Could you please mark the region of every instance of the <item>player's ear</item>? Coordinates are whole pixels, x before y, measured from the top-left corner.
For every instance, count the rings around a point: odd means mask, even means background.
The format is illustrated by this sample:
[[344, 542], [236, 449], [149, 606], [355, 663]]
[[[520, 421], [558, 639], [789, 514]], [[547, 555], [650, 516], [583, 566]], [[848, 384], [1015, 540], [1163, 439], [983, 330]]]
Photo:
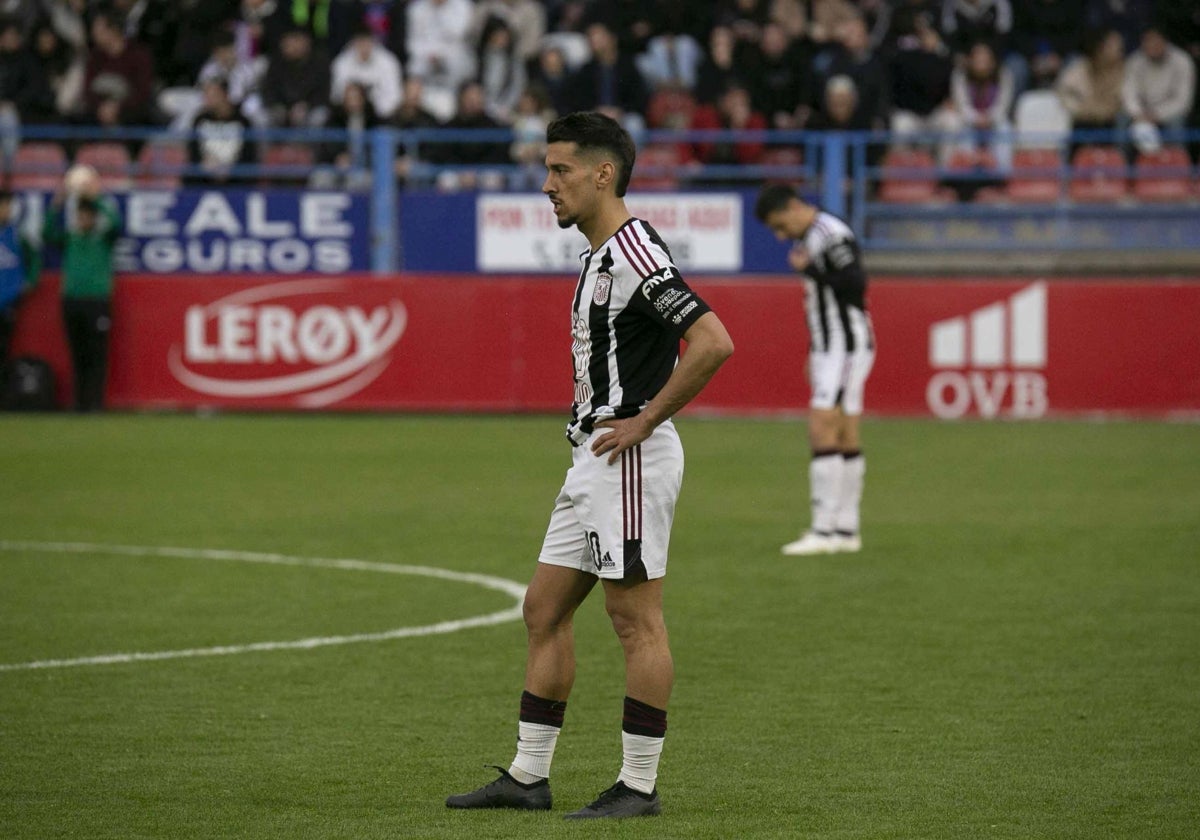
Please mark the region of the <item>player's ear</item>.
[[597, 166], [595, 172], [595, 182], [598, 189], [605, 189], [610, 186], [615, 182], [616, 172], [616, 167], [611, 161], [603, 160]]

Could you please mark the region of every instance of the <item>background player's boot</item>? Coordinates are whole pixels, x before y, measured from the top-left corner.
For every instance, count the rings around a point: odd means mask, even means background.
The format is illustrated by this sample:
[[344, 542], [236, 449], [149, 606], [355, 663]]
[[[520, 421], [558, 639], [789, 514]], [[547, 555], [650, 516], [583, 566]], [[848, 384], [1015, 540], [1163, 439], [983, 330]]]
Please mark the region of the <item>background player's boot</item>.
[[630, 788], [619, 781], [601, 794], [594, 802], [576, 811], [566, 814], [564, 818], [569, 819], [604, 818], [619, 818], [639, 816], [653, 816], [661, 813], [661, 803], [656, 790], [648, 794]]
[[473, 791], [448, 797], [445, 805], [450, 808], [469, 809], [492, 808], [508, 808], [530, 810], [549, 810], [553, 802], [548, 778], [527, 785], [520, 783], [501, 767], [494, 766], [501, 774], [499, 778]]
[[857, 533], [842, 531], [837, 531], [834, 536], [837, 541], [837, 546], [836, 551], [843, 553], [852, 553], [860, 551], [862, 547], [861, 536]]
[[781, 549], [782, 554], [790, 556], [803, 556], [833, 553], [840, 550], [840, 541], [833, 533], [827, 534], [814, 531], [807, 531], [799, 539], [784, 545]]

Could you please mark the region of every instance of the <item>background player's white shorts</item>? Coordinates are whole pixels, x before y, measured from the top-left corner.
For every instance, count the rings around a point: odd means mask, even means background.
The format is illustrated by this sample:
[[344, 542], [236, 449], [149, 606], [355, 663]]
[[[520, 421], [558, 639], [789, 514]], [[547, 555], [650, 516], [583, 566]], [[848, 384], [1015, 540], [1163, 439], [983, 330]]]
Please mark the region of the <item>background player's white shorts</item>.
[[607, 462], [609, 452], [597, 457], [591, 450], [591, 442], [608, 431], [601, 427], [582, 445], [572, 449], [573, 463], [556, 500], [538, 562], [581, 570], [605, 579], [641, 578], [656, 579], [665, 575], [673, 515], [682, 480], [684, 462], [682, 446], [673, 424], [668, 420], [657, 427], [645, 442], [628, 450], [611, 467]]
[[809, 357], [809, 369], [812, 392], [810, 406], [819, 409], [831, 409], [840, 405], [844, 413], [851, 416], [861, 415], [863, 410], [865, 383], [873, 365], [875, 354], [873, 349], [861, 348], [851, 352], [837, 350], [822, 352], [812, 351]]

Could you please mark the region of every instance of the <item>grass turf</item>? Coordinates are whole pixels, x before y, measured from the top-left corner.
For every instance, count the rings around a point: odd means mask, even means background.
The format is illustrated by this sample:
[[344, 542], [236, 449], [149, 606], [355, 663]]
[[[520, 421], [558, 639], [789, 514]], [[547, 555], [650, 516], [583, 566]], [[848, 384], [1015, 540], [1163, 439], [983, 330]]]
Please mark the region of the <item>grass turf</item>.
[[[869, 421], [864, 552], [851, 558], [785, 559], [776, 552], [805, 520], [805, 442], [797, 423], [681, 420], [689, 467], [674, 531], [667, 609], [678, 676], [660, 779], [664, 817], [612, 825], [570, 825], [559, 818], [610, 784], [619, 766], [620, 653], [597, 598], [578, 617], [579, 676], [554, 765], [555, 813], [448, 813], [441, 800], [491, 778], [482, 765], [511, 759], [524, 653], [520, 623], [377, 643], [64, 669], [0, 671], [0, 836], [18, 838], [440, 838], [596, 836], [718, 838], [1193, 838], [1200, 821], [1200, 446], [1196, 426], [1143, 423], [947, 424], [917, 421]], [[568, 455], [557, 418], [350, 417], [0, 417], [0, 539], [228, 549], [427, 565], [527, 580]], [[488, 613], [512, 605], [504, 594], [455, 582], [328, 569], [20, 549], [0, 551], [0, 663], [370, 632]]]

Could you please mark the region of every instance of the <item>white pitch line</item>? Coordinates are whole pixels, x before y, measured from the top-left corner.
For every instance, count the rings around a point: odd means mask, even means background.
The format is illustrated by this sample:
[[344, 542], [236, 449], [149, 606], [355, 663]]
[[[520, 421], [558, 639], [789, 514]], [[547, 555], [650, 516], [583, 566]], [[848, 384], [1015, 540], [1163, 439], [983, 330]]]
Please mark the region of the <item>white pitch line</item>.
[[104, 554], [122, 556], [229, 561], [422, 576], [478, 585], [508, 594], [516, 600], [516, 604], [508, 609], [469, 618], [439, 622], [431, 625], [397, 628], [380, 632], [165, 651], [116, 653], [76, 658], [0, 664], [0, 672], [128, 663], [313, 648], [441, 634], [513, 621], [521, 617], [526, 586], [504, 578], [437, 568], [366, 561], [354, 559], [306, 558], [280, 554], [212, 549], [110, 545], [76, 542], [43, 542], [12, 540], [0, 540], [0, 551], [22, 551], [67, 554]]

